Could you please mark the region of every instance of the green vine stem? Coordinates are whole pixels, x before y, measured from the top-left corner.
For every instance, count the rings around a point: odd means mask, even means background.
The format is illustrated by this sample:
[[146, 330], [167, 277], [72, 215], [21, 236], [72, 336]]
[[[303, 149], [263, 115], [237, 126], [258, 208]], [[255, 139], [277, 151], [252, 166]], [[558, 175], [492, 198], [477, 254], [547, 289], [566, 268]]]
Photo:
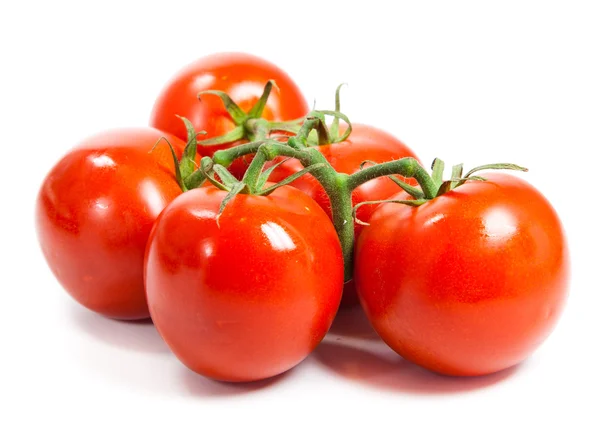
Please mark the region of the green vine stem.
[[444, 181], [442, 175], [444, 163], [437, 158], [434, 162], [432, 176], [422, 167], [416, 159], [409, 157], [366, 167], [351, 175], [337, 172], [326, 159], [317, 147], [307, 147], [306, 138], [311, 129], [319, 129], [319, 123], [324, 123], [320, 118], [306, 119], [305, 126], [296, 137], [289, 138], [287, 143], [270, 140], [259, 141], [216, 152], [212, 159], [215, 164], [227, 166], [236, 158], [250, 154], [256, 154], [244, 178], [244, 182], [253, 187], [258, 181], [265, 163], [281, 156], [298, 159], [303, 166], [323, 187], [330, 201], [333, 222], [341, 244], [344, 259], [345, 281], [352, 279], [353, 267], [355, 209], [360, 206], [352, 207], [352, 193], [354, 189], [370, 180], [380, 177], [398, 175], [408, 178], [414, 178], [418, 183], [423, 193], [423, 198], [405, 202], [414, 206], [418, 206], [459, 186], [467, 180], [485, 180], [471, 175], [475, 172], [484, 169], [501, 169], [527, 171], [527, 169], [511, 164], [495, 164], [477, 167], [462, 177], [462, 164], [453, 167], [452, 178], [448, 181]]
[[432, 178], [424, 168], [419, 163], [415, 158], [403, 158], [398, 160], [387, 162], [366, 167], [350, 176], [348, 182], [350, 190], [353, 190], [359, 186], [372, 179], [383, 176], [398, 175], [406, 177], [411, 177], [417, 180], [423, 191], [425, 198], [432, 199], [437, 194], [437, 188]]
[[244, 177], [244, 181], [251, 186], [256, 183], [266, 162], [281, 156], [298, 159], [305, 168], [311, 167], [311, 173], [323, 187], [329, 199], [332, 212], [332, 220], [339, 237], [344, 258], [345, 274], [346, 282], [352, 278], [353, 265], [354, 227], [352, 196], [352, 192], [355, 188], [369, 180], [382, 176], [391, 175], [400, 175], [406, 177], [414, 177], [421, 186], [426, 196], [434, 196], [438, 189], [428, 174], [414, 158], [407, 158], [368, 167], [352, 175], [337, 172], [326, 159], [317, 147], [308, 147], [306, 139], [313, 129], [321, 130], [319, 136], [326, 136], [322, 129], [325, 125], [323, 119], [315, 117], [307, 119], [298, 135], [289, 139], [287, 144], [273, 140], [264, 140], [245, 144], [216, 152], [213, 157], [213, 162], [226, 167], [239, 157], [251, 154], [256, 154]]
[[[350, 175], [336, 171], [319, 150], [318, 145], [329, 144], [333, 141], [343, 141], [350, 135], [352, 127], [347, 117], [339, 111], [339, 86], [336, 95], [336, 111], [312, 111], [298, 128], [297, 120], [290, 123], [282, 123], [278, 126], [297, 134], [282, 142], [266, 136], [274, 127], [263, 120], [252, 118], [244, 120], [251, 142], [215, 152], [211, 160], [215, 166], [229, 167], [234, 160], [250, 154], [255, 155], [241, 182], [253, 192], [265, 194], [272, 191], [273, 187], [266, 189], [253, 188], [263, 185], [272, 170], [263, 171], [264, 165], [278, 157], [296, 158], [305, 168], [287, 181], [283, 181], [278, 185], [290, 182], [308, 172], [321, 184], [329, 199], [332, 213], [332, 220], [340, 241], [343, 253], [345, 281], [352, 279], [353, 267], [354, 233], [354, 209], [352, 203], [352, 193], [356, 188], [370, 180], [380, 177], [400, 175], [406, 178], [414, 178], [418, 183], [423, 194], [416, 188], [398, 184], [409, 193], [420, 193], [410, 204], [418, 206], [459, 186], [467, 180], [482, 180], [471, 173], [484, 169], [500, 169], [527, 170], [511, 164], [499, 164], [477, 167], [462, 177], [462, 164], [453, 167], [451, 180], [443, 181], [444, 162], [438, 159], [434, 160], [431, 176], [419, 163], [416, 159], [410, 157], [361, 168], [358, 172]], [[345, 133], [339, 137], [339, 131], [332, 136], [326, 125], [325, 115], [334, 116], [336, 120], [333, 126], [338, 129], [339, 118], [349, 124]]]

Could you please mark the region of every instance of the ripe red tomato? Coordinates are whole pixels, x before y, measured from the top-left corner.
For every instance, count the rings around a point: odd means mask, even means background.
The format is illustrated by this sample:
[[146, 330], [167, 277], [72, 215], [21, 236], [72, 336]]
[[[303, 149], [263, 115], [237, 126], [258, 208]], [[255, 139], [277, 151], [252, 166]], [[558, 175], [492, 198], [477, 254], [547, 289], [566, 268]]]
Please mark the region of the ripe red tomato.
[[[247, 113], [259, 99], [267, 82], [272, 79], [276, 82], [277, 87], [273, 88], [262, 116], [266, 120], [280, 121], [297, 119], [306, 115], [310, 109], [299, 88], [286, 73], [273, 64], [255, 56], [241, 53], [218, 53], [201, 58], [180, 71], [162, 91], [155, 103], [151, 117], [150, 125], [175, 135], [184, 140], [187, 138], [185, 128], [176, 115], [188, 118], [192, 123], [197, 131], [206, 131], [207, 135], [198, 138], [202, 140], [222, 135], [232, 130], [235, 126], [219, 97], [214, 95], [203, 95], [200, 102], [197, 94], [202, 91], [217, 90], [226, 92]], [[210, 156], [217, 150], [229, 147], [235, 144], [229, 144], [218, 146], [206, 146], [201, 149], [203, 155]], [[237, 160], [230, 169], [237, 176], [241, 176], [245, 167], [242, 160]]]
[[[370, 225], [363, 230], [356, 247], [355, 279], [360, 300], [369, 319], [383, 340], [403, 357], [431, 370], [447, 375], [482, 375], [508, 368], [524, 360], [549, 334], [556, 322], [566, 299], [569, 267], [567, 245], [559, 219], [548, 201], [533, 187], [519, 178], [504, 174], [487, 174], [487, 182], [471, 181], [418, 207], [394, 204], [382, 204], [371, 217]], [[404, 194], [394, 198], [408, 198]]]
[[111, 130], [89, 138], [65, 155], [54, 167], [45, 179], [38, 195], [36, 215], [38, 236], [45, 257], [54, 275], [74, 299], [91, 310], [112, 318], [127, 319], [140, 319], [149, 317], [143, 283], [143, 264], [146, 242], [154, 221], [165, 206], [181, 192], [174, 176], [173, 159], [166, 145], [149, 152], [160, 136], [166, 136], [180, 155], [186, 145], [178, 139], [152, 128]]
[[[362, 124], [352, 124], [352, 132], [349, 138], [343, 142], [322, 146], [318, 148], [336, 171], [349, 174], [357, 172], [364, 161], [371, 161], [381, 163], [406, 157], [416, 157], [415, 153], [403, 143], [390, 134], [374, 127]], [[375, 200], [383, 200], [403, 190], [386, 176], [371, 180], [355, 189], [352, 195], [353, 204]], [[317, 180], [311, 174], [306, 174], [290, 184], [306, 193], [316, 201], [327, 213], [331, 218], [331, 206], [326, 193]], [[271, 175], [270, 180], [278, 182], [295, 173], [303, 168], [299, 161], [290, 159], [285, 162], [275, 169]], [[345, 285], [342, 306], [350, 306], [358, 303], [353, 282], [351, 281]], [[365, 205], [357, 211], [357, 218], [367, 223], [377, 205]], [[355, 224], [355, 234], [357, 239], [364, 226]]]
[[239, 194], [228, 204], [217, 222], [219, 206], [227, 193], [210, 186], [186, 192], [169, 205], [157, 221], [148, 243], [145, 275], [148, 301], [152, 318], [160, 334], [180, 360], [192, 370], [210, 378], [227, 381], [251, 381], [270, 377], [284, 372], [299, 363], [316, 347], [330, 327], [340, 302], [343, 282], [343, 262], [340, 244], [331, 222], [314, 201], [298, 190], [285, 186], [264, 197]]

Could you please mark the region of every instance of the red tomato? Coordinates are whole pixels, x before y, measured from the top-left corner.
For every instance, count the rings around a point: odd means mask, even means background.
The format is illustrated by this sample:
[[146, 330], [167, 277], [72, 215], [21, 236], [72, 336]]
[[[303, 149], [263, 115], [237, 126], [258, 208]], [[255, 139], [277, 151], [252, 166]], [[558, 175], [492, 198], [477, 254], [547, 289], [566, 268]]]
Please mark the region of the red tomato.
[[[416, 157], [413, 151], [400, 141], [385, 131], [364, 124], [352, 124], [352, 133], [346, 141], [318, 147], [336, 171], [349, 174], [355, 173], [359, 170], [362, 163], [368, 160], [381, 163], [406, 157]], [[385, 199], [403, 190], [386, 176], [372, 180], [358, 187], [352, 194], [353, 204], [365, 201]], [[331, 218], [331, 206], [326, 193], [317, 180], [309, 173], [289, 184], [303, 191], [315, 200], [327, 213]], [[270, 179], [276, 182], [280, 181], [304, 168], [298, 160], [288, 160], [273, 171]], [[353, 282], [348, 282], [345, 286], [342, 306], [350, 306], [358, 303]], [[368, 222], [377, 205], [366, 205], [358, 210], [357, 216], [360, 220]], [[355, 234], [357, 239], [364, 226], [355, 224]]]
[[343, 262], [340, 245], [332, 223], [314, 201], [298, 190], [285, 186], [265, 197], [239, 194], [226, 207], [218, 222], [216, 218], [220, 204], [227, 193], [210, 186], [188, 191], [168, 206], [157, 221], [149, 240], [146, 257], [146, 287], [151, 316], [160, 334], [180, 360], [192, 370], [210, 378], [227, 381], [251, 381], [270, 377], [286, 371], [302, 361], [317, 345], [328, 331], [340, 302], [343, 280]]
[[73, 298], [86, 307], [105, 316], [122, 319], [139, 319], [149, 317], [143, 283], [143, 264], [146, 242], [154, 221], [165, 206], [182, 192], [175, 179], [172, 157], [165, 144], [150, 153], [151, 148], [161, 136], [166, 136], [180, 155], [185, 144], [178, 139], [151, 128], [140, 128], [109, 131], [89, 138], [72, 150], [58, 162], [45, 179], [38, 196], [36, 214], [38, 235], [42, 250], [53, 273]]
[[[234, 128], [234, 124], [218, 96], [204, 94], [200, 102], [197, 96], [200, 91], [217, 90], [226, 92], [245, 113], [249, 111], [259, 99], [267, 82], [272, 79], [276, 82], [277, 87], [273, 88], [262, 116], [268, 120], [280, 121], [297, 119], [306, 115], [309, 110], [307, 103], [299, 88], [286, 73], [273, 64], [252, 55], [240, 53], [219, 53], [204, 57], [189, 65], [177, 74], [164, 89], [157, 99], [151, 116], [150, 125], [175, 135], [184, 140], [187, 139], [185, 127], [175, 115], [187, 117], [193, 124], [197, 131], [205, 130], [208, 134], [199, 138], [204, 139], [223, 135]], [[237, 160], [230, 169], [237, 176], [241, 176], [246, 167], [243, 160]], [[205, 147], [201, 149], [203, 155], [211, 156], [217, 150], [229, 147], [236, 144]]]
[[489, 181], [471, 181], [418, 207], [394, 204], [382, 204], [371, 217], [370, 225], [363, 230], [356, 247], [355, 279], [360, 300], [369, 319], [383, 340], [403, 357], [431, 370], [447, 375], [482, 375], [508, 368], [524, 360], [550, 333], [558, 318], [566, 298], [569, 272], [567, 247], [560, 221], [548, 201], [533, 187], [517, 177], [499, 173], [484, 175]]

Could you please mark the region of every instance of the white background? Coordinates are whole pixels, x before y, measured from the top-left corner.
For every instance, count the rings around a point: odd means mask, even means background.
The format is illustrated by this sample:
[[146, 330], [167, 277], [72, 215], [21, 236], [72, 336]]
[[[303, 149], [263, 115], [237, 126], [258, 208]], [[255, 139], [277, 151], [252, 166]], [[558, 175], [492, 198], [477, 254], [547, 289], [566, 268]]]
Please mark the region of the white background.
[[[101, 2], [3, 1], [0, 6], [0, 120], [1, 132], [0, 325], [2, 352], [0, 363], [0, 436], [43, 435], [145, 435], [149, 436], [294, 435], [544, 435], [548, 431], [579, 436], [600, 435], [598, 419], [600, 286], [598, 282], [600, 236], [598, 212], [600, 124], [600, 14], [596, 2], [413, 2], [293, 2], [167, 1], [161, 6], [107, 0]], [[513, 370], [485, 378], [457, 379], [438, 377], [405, 363], [373, 337], [364, 321], [351, 328], [346, 314], [323, 345], [299, 367], [267, 384], [235, 385], [216, 384], [188, 371], [170, 354], [151, 324], [120, 323], [101, 318], [75, 305], [52, 277], [38, 250], [33, 223], [33, 201], [44, 173], [69, 148], [91, 133], [114, 127], [146, 124], [154, 99], [165, 82], [184, 65], [205, 54], [227, 50], [248, 51], [277, 63], [297, 81], [309, 100], [316, 99], [319, 107], [331, 106], [335, 87], [344, 81], [343, 109], [353, 120], [381, 126], [405, 141], [427, 162], [440, 155], [449, 164], [464, 162], [466, 166], [508, 160], [531, 168], [525, 178], [537, 186], [556, 207], [566, 227], [572, 253], [573, 274], [569, 304], [554, 334], [527, 362]]]

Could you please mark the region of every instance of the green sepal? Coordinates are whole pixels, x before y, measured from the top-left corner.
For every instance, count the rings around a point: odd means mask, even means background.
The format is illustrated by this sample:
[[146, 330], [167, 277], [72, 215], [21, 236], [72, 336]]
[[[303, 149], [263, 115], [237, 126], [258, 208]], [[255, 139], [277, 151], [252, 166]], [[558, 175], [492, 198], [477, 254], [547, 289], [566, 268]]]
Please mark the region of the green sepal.
[[343, 120], [347, 124], [347, 128], [341, 136], [339, 134], [339, 129], [334, 132], [333, 138], [330, 138], [330, 142], [337, 143], [345, 141], [350, 135], [352, 131], [352, 125], [348, 117], [344, 114], [338, 111], [324, 110], [320, 110], [315, 112], [321, 113], [325, 115], [336, 117]]
[[310, 135], [314, 130], [317, 135], [316, 145], [325, 145], [331, 143], [329, 131], [326, 124], [324, 113], [321, 111], [316, 111], [312, 110], [307, 116], [295, 138], [290, 138], [306, 146]]
[[352, 214], [353, 220], [358, 224], [368, 226], [369, 224], [357, 218], [357, 210], [363, 206], [375, 204], [392, 203], [407, 205], [415, 207], [425, 204], [427, 201], [427, 199], [419, 199], [409, 200], [411, 199], [403, 200], [388, 199], [386, 200], [365, 201], [357, 204], [353, 207]]
[[288, 121], [269, 121], [269, 128], [270, 132], [278, 132], [276, 131], [282, 132], [291, 133], [295, 135], [299, 132], [304, 122], [306, 117], [301, 117], [296, 119]]
[[220, 189], [226, 191], [230, 189], [222, 183], [218, 181], [214, 178], [214, 166], [217, 164], [214, 164], [210, 157], [202, 157], [200, 164], [200, 169], [204, 176], [206, 180], [208, 180], [211, 184]]
[[296, 135], [299, 131], [301, 127], [301, 124], [304, 118], [299, 119], [287, 122], [269, 122], [269, 128], [270, 132], [283, 132], [290, 133]]
[[[339, 123], [340, 117], [337, 115], [335, 115], [332, 123], [330, 129], [333, 133], [331, 137], [336, 138], [339, 136]], [[340, 91], [343, 86], [348, 84], [342, 83], [336, 88], [335, 97], [335, 112], [340, 113], [341, 104], [340, 101]], [[335, 141], [338, 142], [340, 141]]]
[[436, 194], [436, 197], [440, 196], [452, 190], [454, 181], [450, 180], [446, 181], [445, 181], [440, 185]]
[[219, 164], [213, 164], [213, 170], [220, 178], [222, 183], [227, 187], [231, 187], [240, 182], [224, 167]]
[[207, 179], [202, 169], [197, 169], [190, 175], [185, 179], [184, 178], [184, 183], [188, 190], [194, 189], [200, 187]]
[[436, 197], [444, 194], [462, 185], [467, 181], [485, 181], [488, 179], [478, 176], [471, 176], [469, 177], [453, 178], [447, 181], [444, 181], [438, 190]]
[[411, 185], [401, 180], [397, 177], [393, 175], [390, 175], [389, 178], [401, 188], [411, 196], [417, 199], [421, 199], [425, 197], [423, 191], [419, 188]]
[[228, 193], [222, 201], [220, 205], [218, 213], [216, 217], [216, 221], [218, 228], [220, 225], [219, 220], [225, 208], [230, 201], [232, 201], [237, 194], [248, 194], [248, 189], [247, 185], [242, 182], [237, 181], [231, 188]]
[[326, 165], [322, 163], [318, 163], [304, 168], [296, 173], [293, 174], [278, 183], [256, 193], [257, 195], [261, 195], [265, 196], [271, 193], [282, 186], [287, 185], [306, 174], [312, 171], [325, 166]]
[[187, 143], [183, 152], [182, 157], [179, 163], [180, 172], [184, 183], [192, 173], [196, 170], [197, 166], [195, 160], [197, 152], [197, 136], [200, 134], [206, 134], [204, 131], [196, 133], [194, 126], [187, 118], [177, 115], [183, 122], [185, 124], [187, 133]]
[[[218, 163], [225, 167], [229, 167], [234, 160], [256, 152], [261, 145], [266, 144], [274, 140], [266, 139], [242, 144], [228, 149], [217, 150], [212, 157], [214, 163]], [[232, 150], [234, 152], [240, 152], [239, 154], [231, 155]], [[249, 151], [248, 149], [253, 149]]]
[[443, 181], [443, 174], [445, 165], [443, 161], [439, 158], [435, 158], [432, 164], [432, 174], [431, 176], [433, 181], [438, 188], [442, 185]]
[[[463, 163], [452, 166], [452, 170], [451, 177], [453, 180], [462, 178], [463, 170]], [[451, 189], [456, 188], [458, 182], [454, 181], [452, 181], [450, 188]]]
[[160, 137], [151, 149], [150, 152], [151, 154], [160, 143], [161, 141], [165, 141], [169, 147], [173, 160], [175, 171], [176, 180], [183, 192], [187, 191], [186, 185], [184, 183], [181, 173], [179, 165], [179, 161], [172, 145], [166, 137]]
[[[393, 175], [386, 176], [395, 183], [406, 192], [411, 196], [417, 199], [425, 198], [424, 197], [423, 191], [418, 187], [413, 186], [401, 180], [397, 177]], [[374, 161], [370, 160], [364, 160], [359, 167], [361, 171], [367, 163], [375, 165], [378, 165], [378, 163]]]
[[239, 125], [224, 135], [204, 140], [198, 142], [199, 145], [204, 146], [210, 146], [226, 144], [233, 143], [237, 141], [241, 140], [245, 138], [245, 130], [243, 125]]
[[497, 170], [514, 170], [519, 171], [528, 172], [528, 169], [514, 164], [506, 163], [499, 163], [495, 164], [489, 164], [476, 167], [470, 170], [465, 176], [466, 179], [474, 173], [484, 170], [492, 169]]
[[234, 102], [228, 94], [222, 91], [216, 90], [206, 90], [198, 93], [198, 99], [202, 99], [202, 95], [206, 94], [215, 95], [219, 97], [222, 101], [224, 105], [226, 110], [236, 125], [241, 125], [245, 122], [248, 117], [246, 113]]
[[263, 91], [262, 95], [256, 103], [250, 110], [247, 115], [248, 118], [259, 118], [261, 117], [269, 97], [273, 87], [274, 87], [278, 90], [277, 86], [274, 80], [269, 80], [266, 84]]
[[257, 184], [257, 189], [261, 190], [264, 186], [268, 180], [273, 171], [278, 167], [287, 161], [291, 159], [292, 158], [287, 158], [280, 161], [278, 162], [261, 173], [258, 179]]

